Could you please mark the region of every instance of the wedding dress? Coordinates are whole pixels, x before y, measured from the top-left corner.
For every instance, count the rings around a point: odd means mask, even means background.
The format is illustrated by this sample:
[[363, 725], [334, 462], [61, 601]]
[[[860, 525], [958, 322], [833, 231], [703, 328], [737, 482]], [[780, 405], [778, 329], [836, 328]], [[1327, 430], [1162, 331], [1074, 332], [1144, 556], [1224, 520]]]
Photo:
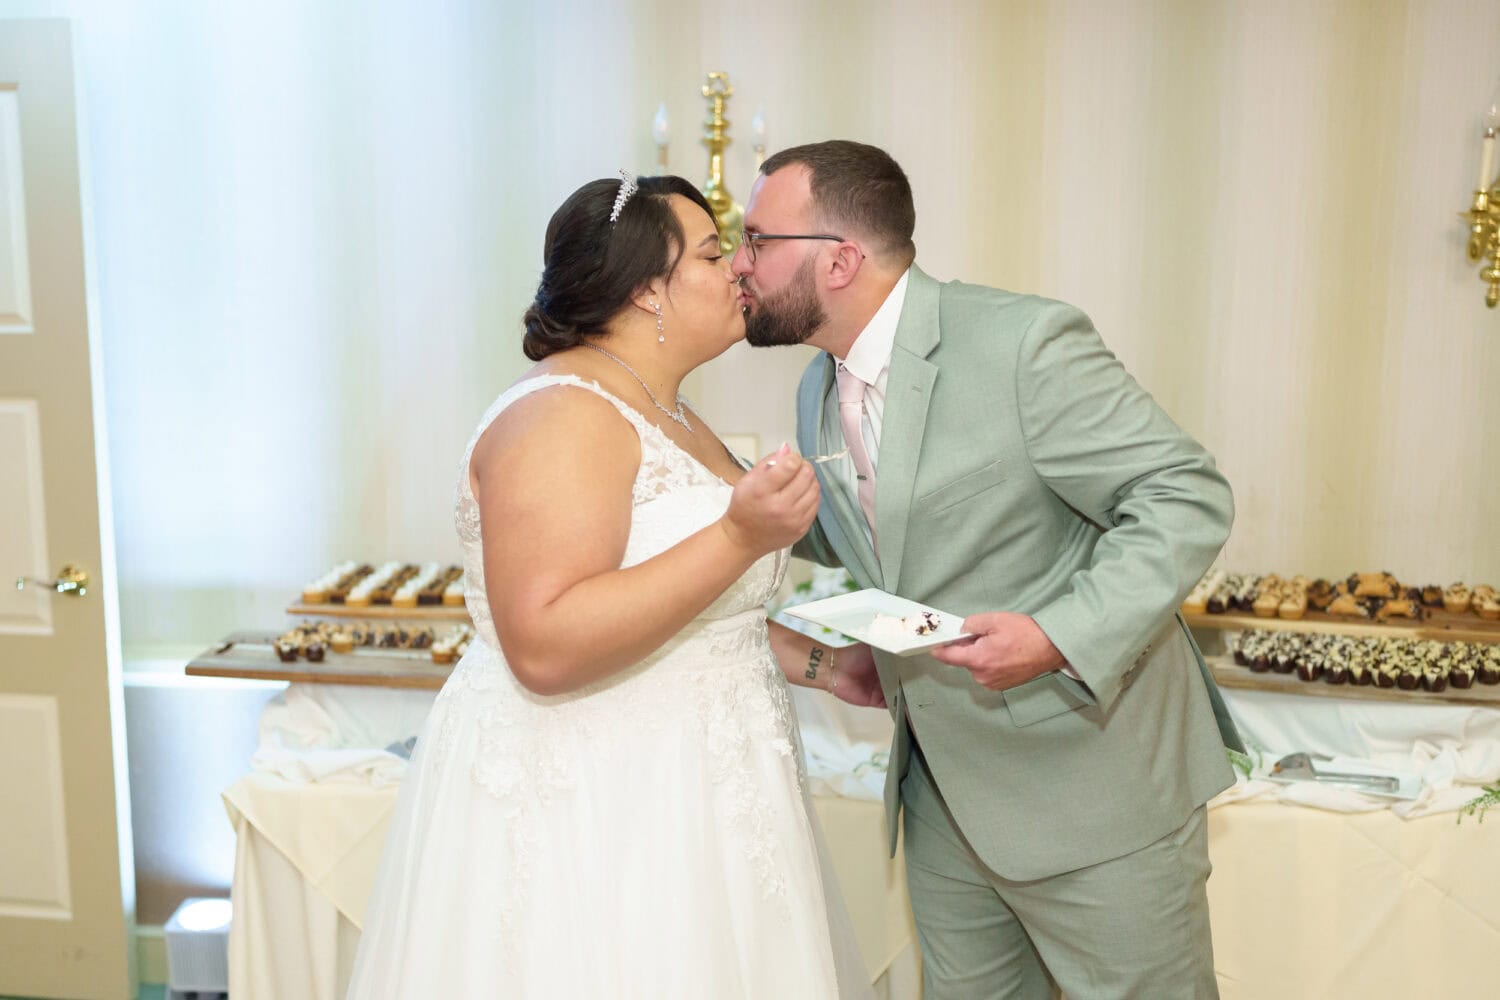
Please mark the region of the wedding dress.
[[478, 635], [438, 696], [402, 785], [366, 917], [349, 993], [351, 1000], [383, 998], [667, 998], [771, 1000], [870, 996], [869, 982], [812, 816], [785, 679], [769, 650], [764, 604], [777, 591], [786, 567], [786, 552], [768, 554], [667, 644], [640, 663], [589, 687], [559, 697], [533, 695], [512, 676], [501, 654], [486, 596], [478, 509], [469, 486], [468, 459], [480, 435], [507, 405], [533, 391], [592, 391], [609, 400], [639, 433], [641, 452], [625, 566], [653, 557], [722, 516], [732, 490], [625, 403], [574, 376], [542, 376], [518, 383], [491, 405], [465, 451], [457, 486], [456, 524], [463, 548], [468, 608]]

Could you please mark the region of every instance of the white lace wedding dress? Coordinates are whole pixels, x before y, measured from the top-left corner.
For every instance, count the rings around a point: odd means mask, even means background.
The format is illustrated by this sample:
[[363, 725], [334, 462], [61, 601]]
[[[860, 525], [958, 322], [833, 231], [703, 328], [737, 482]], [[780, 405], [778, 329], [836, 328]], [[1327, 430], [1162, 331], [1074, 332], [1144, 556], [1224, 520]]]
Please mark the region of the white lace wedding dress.
[[348, 997], [364, 998], [629, 998], [714, 1000], [867, 997], [869, 984], [810, 812], [794, 720], [783, 677], [768, 647], [764, 607], [785, 572], [786, 552], [766, 556], [670, 642], [646, 660], [596, 685], [561, 697], [532, 695], [514, 679], [501, 655], [486, 597], [478, 511], [469, 486], [468, 460], [476, 439], [505, 406], [532, 391], [564, 384], [609, 398], [640, 435], [642, 461], [633, 489], [633, 517], [624, 565], [649, 559], [722, 516], [732, 490], [632, 409], [594, 385], [570, 376], [543, 376], [516, 385], [491, 405], [465, 451], [457, 489], [456, 522], [464, 553], [468, 607], [478, 635], [438, 697], [402, 786], [366, 916]]

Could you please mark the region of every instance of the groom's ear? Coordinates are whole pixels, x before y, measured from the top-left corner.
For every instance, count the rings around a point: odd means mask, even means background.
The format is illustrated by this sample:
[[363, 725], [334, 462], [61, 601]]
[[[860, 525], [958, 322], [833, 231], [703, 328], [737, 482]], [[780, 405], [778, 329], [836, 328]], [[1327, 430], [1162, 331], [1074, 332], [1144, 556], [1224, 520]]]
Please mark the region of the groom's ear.
[[846, 242], [837, 247], [828, 273], [827, 282], [828, 287], [833, 290], [842, 289], [851, 283], [858, 274], [864, 259], [864, 255], [855, 244]]

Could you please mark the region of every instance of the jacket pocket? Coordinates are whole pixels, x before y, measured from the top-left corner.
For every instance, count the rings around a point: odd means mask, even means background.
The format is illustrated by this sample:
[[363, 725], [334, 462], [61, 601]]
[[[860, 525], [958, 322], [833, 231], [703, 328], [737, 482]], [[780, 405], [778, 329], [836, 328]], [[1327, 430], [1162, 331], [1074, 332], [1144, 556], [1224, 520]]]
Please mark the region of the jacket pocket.
[[1019, 686], [1003, 692], [1007, 708], [1015, 725], [1022, 727], [1084, 707], [1088, 702], [1076, 694], [1052, 672], [1035, 678]]
[[936, 513], [971, 499], [1002, 483], [1006, 477], [1000, 460], [966, 475], [919, 498], [918, 507], [928, 513]]

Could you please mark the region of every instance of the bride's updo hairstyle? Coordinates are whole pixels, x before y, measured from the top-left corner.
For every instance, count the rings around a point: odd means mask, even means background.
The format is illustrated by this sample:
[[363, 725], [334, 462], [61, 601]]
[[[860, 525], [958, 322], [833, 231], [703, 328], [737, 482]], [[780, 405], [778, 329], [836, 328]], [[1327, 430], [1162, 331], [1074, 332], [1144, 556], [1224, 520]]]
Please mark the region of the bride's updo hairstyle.
[[554, 213], [546, 230], [543, 273], [533, 302], [524, 315], [523, 351], [533, 362], [584, 342], [587, 337], [601, 333], [607, 323], [643, 287], [655, 279], [670, 276], [684, 250], [685, 238], [668, 196], [678, 194], [698, 204], [711, 219], [713, 214], [702, 193], [683, 177], [667, 176], [636, 178], [637, 190], [627, 196], [614, 222], [610, 220], [624, 180], [598, 179], [580, 187]]

